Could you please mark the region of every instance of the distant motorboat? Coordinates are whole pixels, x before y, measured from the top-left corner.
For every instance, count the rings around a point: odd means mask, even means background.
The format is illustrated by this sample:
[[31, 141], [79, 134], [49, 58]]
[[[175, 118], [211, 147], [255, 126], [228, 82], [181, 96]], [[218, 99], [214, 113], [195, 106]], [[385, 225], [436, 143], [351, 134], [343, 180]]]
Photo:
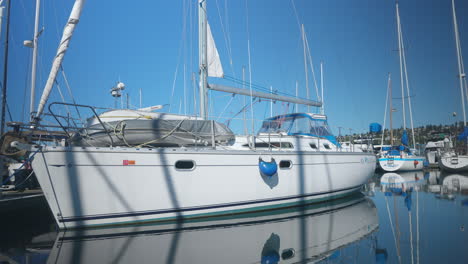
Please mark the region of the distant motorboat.
[[426, 144], [424, 154], [425, 152], [425, 157], [428, 163], [429, 167], [437, 167], [440, 165], [438, 165], [441, 153], [441, 149], [443, 148], [443, 142], [439, 141], [433, 142], [435, 141], [430, 141]]

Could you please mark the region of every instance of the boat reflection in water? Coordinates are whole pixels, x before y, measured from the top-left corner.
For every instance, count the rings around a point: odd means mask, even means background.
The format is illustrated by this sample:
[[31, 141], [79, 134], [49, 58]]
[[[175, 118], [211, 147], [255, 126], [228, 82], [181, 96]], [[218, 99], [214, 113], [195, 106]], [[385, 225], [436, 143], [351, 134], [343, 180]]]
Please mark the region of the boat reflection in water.
[[419, 190], [427, 184], [428, 178], [428, 174], [421, 171], [413, 171], [409, 172], [389, 173], [383, 174], [380, 180], [381, 187], [382, 191], [388, 196], [390, 192], [394, 194], [402, 194], [406, 192], [411, 191], [415, 188]]
[[435, 194], [438, 199], [454, 200], [457, 195], [468, 196], [468, 174], [456, 174], [441, 172], [437, 170], [432, 170], [426, 173], [429, 175], [428, 180], [427, 191]]
[[[424, 190], [424, 187], [427, 186], [428, 180], [430, 175], [421, 171], [414, 171], [410, 172], [390, 173], [384, 173], [380, 179], [381, 190], [384, 194], [387, 214], [395, 245], [397, 259], [400, 264], [410, 260], [406, 258], [404, 253], [405, 249], [401, 244], [402, 242], [409, 241], [409, 254], [411, 259], [411, 263], [419, 263], [420, 236], [419, 217], [419, 192]], [[401, 232], [401, 226], [402, 216], [398, 216], [397, 204], [401, 203], [400, 202], [402, 196], [404, 205], [407, 210], [407, 216], [409, 233]], [[413, 192], [416, 193], [416, 212], [412, 213], [413, 201]], [[386, 197], [393, 197], [394, 212], [390, 211], [389, 201]], [[413, 213], [416, 217], [416, 228], [413, 227]], [[416, 229], [416, 235], [413, 234], [413, 229]], [[413, 241], [415, 238], [416, 242]]]
[[218, 219], [214, 221], [181, 223], [173, 225], [145, 226], [105, 229], [67, 231], [59, 233], [48, 259], [48, 263], [194, 263], [276, 263], [280, 261], [296, 263], [301, 261], [312, 262], [330, 258], [335, 255], [338, 249], [368, 236], [379, 228], [377, 210], [372, 200], [359, 195], [353, 197], [315, 205], [253, 215], [242, 216], [242, 223], [238, 219]]
[[460, 174], [443, 174], [439, 191], [438, 195], [435, 197], [442, 199], [454, 200], [457, 195], [468, 196], [468, 175]]

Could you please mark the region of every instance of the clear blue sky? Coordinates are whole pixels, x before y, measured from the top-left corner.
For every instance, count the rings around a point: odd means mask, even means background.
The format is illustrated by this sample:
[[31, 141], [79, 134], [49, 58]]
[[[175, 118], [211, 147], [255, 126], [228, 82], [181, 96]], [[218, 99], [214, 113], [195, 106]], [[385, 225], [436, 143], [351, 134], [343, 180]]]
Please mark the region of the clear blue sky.
[[[337, 126], [353, 129], [353, 133], [367, 131], [370, 122], [383, 122], [387, 76], [388, 71], [392, 73], [394, 97], [401, 97], [395, 16], [395, 2], [390, 0], [318, 0], [314, 1], [296, 0], [297, 17], [291, 1], [249, 0], [247, 16], [246, 1], [208, 0], [209, 19], [226, 74], [242, 79], [242, 65], [248, 67], [247, 46], [247, 17], [250, 36], [252, 82], [290, 94], [295, 94], [295, 81], [299, 82], [300, 96], [305, 97], [305, 83], [301, 36], [297, 20], [305, 25], [316, 74], [319, 79], [319, 62], [324, 61], [325, 110], [334, 133], [338, 134]], [[194, 113], [191, 73], [198, 72], [196, 0], [180, 1], [98, 1], [88, 0], [64, 61], [64, 67], [77, 103], [107, 107], [112, 107], [114, 102], [108, 91], [119, 79], [126, 84], [132, 105], [139, 106], [139, 88], [143, 90], [143, 106], [170, 104], [171, 112]], [[406, 47], [408, 70], [412, 99], [415, 125], [451, 123], [456, 120], [462, 120], [450, 0], [401, 0], [400, 5], [401, 20]], [[34, 0], [17, 0], [13, 2], [10, 38], [8, 100], [14, 119], [25, 121], [29, 107], [30, 60], [32, 51], [22, 45], [23, 40], [32, 39], [34, 20]], [[40, 97], [64, 26], [74, 1], [68, 0], [42, 1], [40, 25], [45, 30], [40, 39], [36, 103]], [[456, 0], [462, 48], [468, 55], [468, 1]], [[231, 99], [231, 95], [215, 92], [211, 92], [213, 116], [219, 116]], [[236, 96], [222, 115], [231, 118], [245, 104], [242, 96]], [[255, 105], [255, 118], [260, 120], [270, 115], [270, 103], [263, 102]], [[401, 127], [401, 100], [394, 100], [397, 110], [394, 126]], [[292, 109], [278, 102], [274, 106], [274, 114], [280, 114]], [[56, 86], [49, 101], [61, 101]], [[230, 39], [233, 63], [231, 68], [226, 39]], [[232, 123], [235, 131], [240, 132], [243, 126], [241, 121]], [[58, 81], [69, 102], [63, 78], [59, 77]], [[186, 96], [184, 101], [184, 64], [185, 70]], [[228, 83], [222, 80], [210, 79], [214, 83]], [[450, 116], [453, 111], [459, 113], [455, 119]], [[315, 96], [315, 90], [311, 84], [311, 94]], [[2, 29], [2, 49], [5, 33]], [[177, 77], [173, 94], [174, 75]]]

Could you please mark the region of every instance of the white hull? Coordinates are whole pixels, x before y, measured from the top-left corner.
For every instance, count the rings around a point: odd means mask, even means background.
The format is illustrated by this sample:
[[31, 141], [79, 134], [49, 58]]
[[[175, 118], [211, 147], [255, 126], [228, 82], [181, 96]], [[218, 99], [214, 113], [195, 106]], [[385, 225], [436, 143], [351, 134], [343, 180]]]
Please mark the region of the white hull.
[[431, 167], [438, 167], [438, 160], [440, 159], [440, 155], [439, 155], [438, 151], [427, 151], [426, 154], [426, 160], [428, 161], [428, 165]]
[[[92, 148], [79, 148], [43, 147], [42, 151], [36, 154], [32, 164], [37, 177], [60, 229], [64, 229], [83, 226], [97, 226], [168, 220], [183, 218], [205, 217], [215, 214], [229, 214], [287, 206], [310, 200], [320, 201], [337, 197], [356, 191], [373, 175], [376, 160], [374, 155], [366, 153], [275, 151], [247, 151], [171, 148], [152, 149]], [[292, 164], [291, 168], [279, 168], [277, 174], [270, 177], [261, 175], [258, 166], [259, 156], [269, 161], [270, 155], [279, 163], [288, 160]], [[194, 162], [195, 168], [188, 170], [175, 169], [174, 163], [181, 160], [189, 160]]]
[[[167, 232], [151, 230], [152, 226], [132, 228], [104, 229], [60, 233], [49, 256], [48, 263], [279, 263], [270, 261], [275, 259], [283, 263], [294, 263], [313, 262], [322, 260], [333, 254], [333, 252], [349, 244], [365, 238], [377, 230], [379, 225], [377, 211], [372, 201], [366, 199], [360, 202], [344, 203], [333, 206], [324, 206], [314, 209], [298, 210], [285, 214], [246, 218], [241, 224], [231, 225], [222, 221], [215, 221], [210, 228], [183, 225], [179, 227], [188, 229]], [[375, 259], [374, 251], [367, 255], [367, 259]]]
[[444, 171], [451, 172], [459, 172], [468, 171], [468, 156], [461, 155], [455, 156], [457, 155], [443, 155], [439, 160], [439, 168]]
[[414, 171], [421, 170], [423, 169], [424, 157], [414, 156], [409, 158], [391, 157], [379, 158], [379, 165], [383, 170], [388, 172], [405, 171]]

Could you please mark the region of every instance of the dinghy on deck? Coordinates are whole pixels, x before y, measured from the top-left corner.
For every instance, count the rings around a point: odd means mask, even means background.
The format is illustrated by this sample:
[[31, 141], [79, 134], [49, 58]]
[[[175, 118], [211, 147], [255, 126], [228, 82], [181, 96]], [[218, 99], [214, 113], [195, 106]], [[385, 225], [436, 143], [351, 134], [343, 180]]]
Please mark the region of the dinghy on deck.
[[215, 143], [221, 145], [226, 145], [230, 144], [234, 141], [235, 137], [233, 133], [228, 127], [221, 123], [209, 120], [204, 120], [196, 117], [162, 113], [157, 113], [134, 110], [113, 110], [104, 113], [99, 116], [102, 122], [102, 125], [96, 117], [89, 119], [86, 127], [79, 131], [72, 140], [73, 144], [77, 146], [93, 146], [97, 147], [116, 146], [124, 146], [128, 147], [139, 146], [159, 147], [182, 146], [205, 145]]

